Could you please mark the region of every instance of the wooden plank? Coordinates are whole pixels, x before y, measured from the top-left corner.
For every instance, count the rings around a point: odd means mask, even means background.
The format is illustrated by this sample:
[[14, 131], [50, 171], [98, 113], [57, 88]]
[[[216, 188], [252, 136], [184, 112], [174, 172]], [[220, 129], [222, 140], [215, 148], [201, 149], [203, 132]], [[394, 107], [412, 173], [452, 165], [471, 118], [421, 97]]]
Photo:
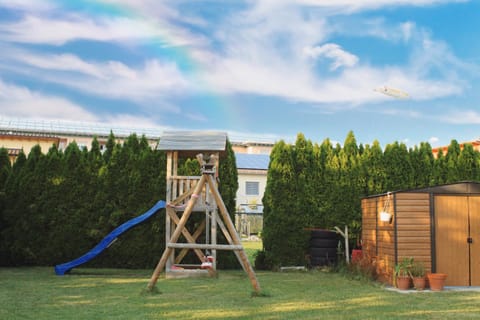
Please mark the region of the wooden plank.
[[426, 230], [422, 231], [423, 230], [404, 230], [400, 231], [400, 229], [397, 233], [397, 241], [401, 241], [403, 237], [428, 237], [430, 236], [430, 232]]
[[425, 249], [398, 249], [397, 251], [399, 256], [413, 257], [422, 256], [426, 257], [430, 255], [431, 253], [429, 250]]
[[399, 224], [397, 228], [397, 231], [403, 232], [404, 231], [426, 231], [430, 232], [430, 225], [413, 225]]
[[[430, 226], [430, 218], [428, 217], [424, 218], [420, 217], [408, 218], [398, 217], [397, 220], [397, 225], [403, 227], [412, 225], [413, 226], [420, 226], [425, 228], [429, 228]], [[398, 226], [397, 229], [398, 231]]]
[[191, 249], [196, 249], [217, 250], [243, 250], [243, 246], [241, 245], [225, 245], [217, 244], [215, 245], [211, 244], [189, 243], [168, 243], [167, 246], [169, 248], [184, 249], [182, 248]]
[[397, 201], [402, 200], [414, 200], [429, 199], [430, 197], [428, 193], [406, 193], [398, 192], [400, 193], [396, 193], [395, 196]]
[[[220, 213], [229, 232], [232, 238], [233, 243], [241, 246], [240, 238], [237, 233], [228, 213], [228, 211], [219, 193], [214, 180], [213, 176], [207, 176], [207, 181], [213, 195], [220, 211]], [[239, 262], [243, 265], [244, 269], [246, 270], [251, 282], [252, 286], [257, 293], [261, 292], [260, 286], [253, 269], [247, 257], [245, 251], [243, 249], [238, 251], [238, 255], [240, 258]]]
[[427, 204], [427, 206], [407, 205], [403, 205], [401, 206], [397, 206], [397, 210], [396, 212], [412, 211], [415, 212], [427, 212], [431, 209], [430, 208]]
[[[166, 204], [170, 203], [172, 200], [172, 182], [168, 179], [172, 174], [172, 162], [173, 156], [172, 152], [167, 152], [167, 156], [166, 179]], [[165, 222], [165, 243], [167, 243], [171, 237], [172, 223], [170, 218], [167, 214]], [[168, 270], [174, 262], [174, 252], [172, 252], [168, 259], [166, 263]], [[168, 212], [169, 208], [166, 208], [167, 213]]]
[[[206, 176], [204, 174], [201, 179], [195, 188], [194, 195], [196, 196], [192, 196], [176, 228], [168, 242], [169, 243], [175, 243], [178, 239], [191, 213], [197, 199], [206, 180]], [[160, 274], [164, 268], [168, 258], [173, 250], [167, 246], [164, 251], [156, 267], [148, 284], [147, 289], [151, 292], [155, 286]]]
[[396, 206], [397, 209], [405, 206], [412, 206], [429, 207], [430, 205], [430, 201], [427, 197], [427, 199], [405, 199], [401, 200], [397, 199]]
[[397, 213], [397, 219], [402, 218], [416, 218], [414, 217], [429, 218], [430, 216], [430, 212], [428, 211], [403, 211], [397, 210], [396, 215]]
[[[195, 243], [196, 241], [196, 240], [203, 232], [205, 230], [205, 226], [206, 226], [205, 220], [202, 220], [201, 224], [198, 227], [193, 234], [192, 237], [194, 240]], [[176, 258], [175, 261], [175, 263], [180, 263], [189, 251], [188, 249], [182, 249]]]
[[[193, 244], [199, 236], [193, 237], [187, 229], [188, 228], [182, 228], [182, 233], [185, 238], [188, 242]], [[168, 215], [169, 215], [173, 222], [177, 225], [179, 224], [180, 220], [177, 215], [173, 210], [167, 210]], [[202, 251], [197, 249], [194, 249], [195, 253], [201, 262], [205, 261], [204, 260], [204, 255]], [[174, 262], [179, 263], [183, 258], [183, 257], [177, 260]]]
[[400, 244], [398, 250], [399, 253], [405, 251], [417, 251], [417, 250], [425, 253], [425, 255], [430, 255], [431, 246], [427, 244], [413, 244], [403, 243], [400, 247]]
[[399, 239], [397, 239], [397, 243], [400, 244], [412, 243], [416, 244], [421, 243], [428, 243], [428, 245], [431, 245], [430, 241], [430, 237], [403, 237]]

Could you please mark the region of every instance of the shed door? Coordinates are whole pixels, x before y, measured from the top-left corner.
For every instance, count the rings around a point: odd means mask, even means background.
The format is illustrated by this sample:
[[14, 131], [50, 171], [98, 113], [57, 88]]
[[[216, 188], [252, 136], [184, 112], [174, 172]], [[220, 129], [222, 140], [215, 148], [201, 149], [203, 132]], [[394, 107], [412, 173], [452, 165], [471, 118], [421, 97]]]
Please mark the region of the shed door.
[[470, 248], [471, 284], [473, 286], [480, 286], [480, 199], [479, 195], [474, 197], [469, 197], [470, 228], [470, 236], [472, 239], [472, 243], [470, 244]]
[[435, 232], [436, 272], [448, 273], [446, 285], [465, 286], [470, 285], [469, 248], [467, 240], [469, 234], [468, 225], [468, 204], [467, 197], [447, 196], [435, 196]]
[[[463, 286], [476, 286], [480, 285], [480, 197], [476, 196], [435, 196], [435, 236], [436, 266], [437, 272], [443, 272], [448, 274], [446, 285]], [[471, 238], [471, 243], [467, 240]]]

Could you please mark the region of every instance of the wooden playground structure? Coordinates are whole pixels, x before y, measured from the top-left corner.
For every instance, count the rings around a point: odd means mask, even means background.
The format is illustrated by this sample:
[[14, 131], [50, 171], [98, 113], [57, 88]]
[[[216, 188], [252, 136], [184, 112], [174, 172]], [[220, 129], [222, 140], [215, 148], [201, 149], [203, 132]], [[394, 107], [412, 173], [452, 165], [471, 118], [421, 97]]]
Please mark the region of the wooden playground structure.
[[[248, 275], [255, 292], [260, 293], [260, 286], [253, 269], [248, 259], [227, 209], [218, 190], [218, 172], [221, 156], [225, 153], [227, 137], [226, 133], [210, 132], [164, 132], [157, 149], [166, 151], [167, 159], [167, 169], [166, 174], [167, 188], [166, 200], [167, 204], [166, 213], [166, 242], [165, 249], [154, 271], [148, 284], [148, 290], [152, 290], [155, 286], [161, 273], [165, 268], [166, 278], [187, 277], [203, 275], [215, 276], [216, 272], [217, 250], [233, 250], [242, 268]], [[201, 176], [178, 176], [178, 170], [179, 160], [191, 157], [195, 156], [200, 166]], [[192, 215], [204, 215], [202, 222], [196, 225], [194, 230], [188, 230], [187, 223]], [[188, 264], [181, 264], [191, 249], [200, 262], [196, 265]], [[219, 228], [229, 244], [217, 244], [217, 236]], [[198, 239], [205, 239], [204, 243], [200, 243]], [[182, 238], [185, 242], [180, 242]]]

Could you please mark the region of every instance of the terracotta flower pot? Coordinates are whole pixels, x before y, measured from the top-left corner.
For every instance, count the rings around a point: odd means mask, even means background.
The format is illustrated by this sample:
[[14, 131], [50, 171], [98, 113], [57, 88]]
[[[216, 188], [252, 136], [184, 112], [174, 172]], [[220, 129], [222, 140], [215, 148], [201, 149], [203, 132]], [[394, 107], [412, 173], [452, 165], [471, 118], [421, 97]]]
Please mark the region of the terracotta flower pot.
[[433, 291], [442, 291], [444, 287], [447, 276], [447, 274], [441, 273], [432, 273], [428, 274], [428, 277], [430, 288]]
[[396, 279], [397, 287], [398, 289], [403, 290], [407, 290], [410, 288], [411, 284], [410, 282], [411, 278], [408, 276], [398, 276]]
[[426, 278], [424, 277], [413, 277], [413, 284], [416, 290], [417, 290], [421, 291], [425, 289], [426, 285]]

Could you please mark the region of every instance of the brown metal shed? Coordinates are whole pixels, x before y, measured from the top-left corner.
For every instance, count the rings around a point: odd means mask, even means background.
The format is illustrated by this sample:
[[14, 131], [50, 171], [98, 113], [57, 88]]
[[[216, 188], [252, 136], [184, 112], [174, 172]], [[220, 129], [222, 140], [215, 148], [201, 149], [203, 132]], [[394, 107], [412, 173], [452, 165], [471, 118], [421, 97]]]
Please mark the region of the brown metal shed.
[[[364, 254], [374, 259], [381, 280], [391, 283], [395, 264], [405, 257], [412, 257], [417, 261], [424, 262], [427, 271], [448, 273], [446, 285], [455, 286], [480, 286], [480, 183], [468, 181], [419, 189], [393, 192], [372, 196], [362, 199], [362, 230], [363, 250]], [[391, 219], [387, 221], [382, 221], [381, 216], [385, 217], [385, 212], [391, 214]]]

